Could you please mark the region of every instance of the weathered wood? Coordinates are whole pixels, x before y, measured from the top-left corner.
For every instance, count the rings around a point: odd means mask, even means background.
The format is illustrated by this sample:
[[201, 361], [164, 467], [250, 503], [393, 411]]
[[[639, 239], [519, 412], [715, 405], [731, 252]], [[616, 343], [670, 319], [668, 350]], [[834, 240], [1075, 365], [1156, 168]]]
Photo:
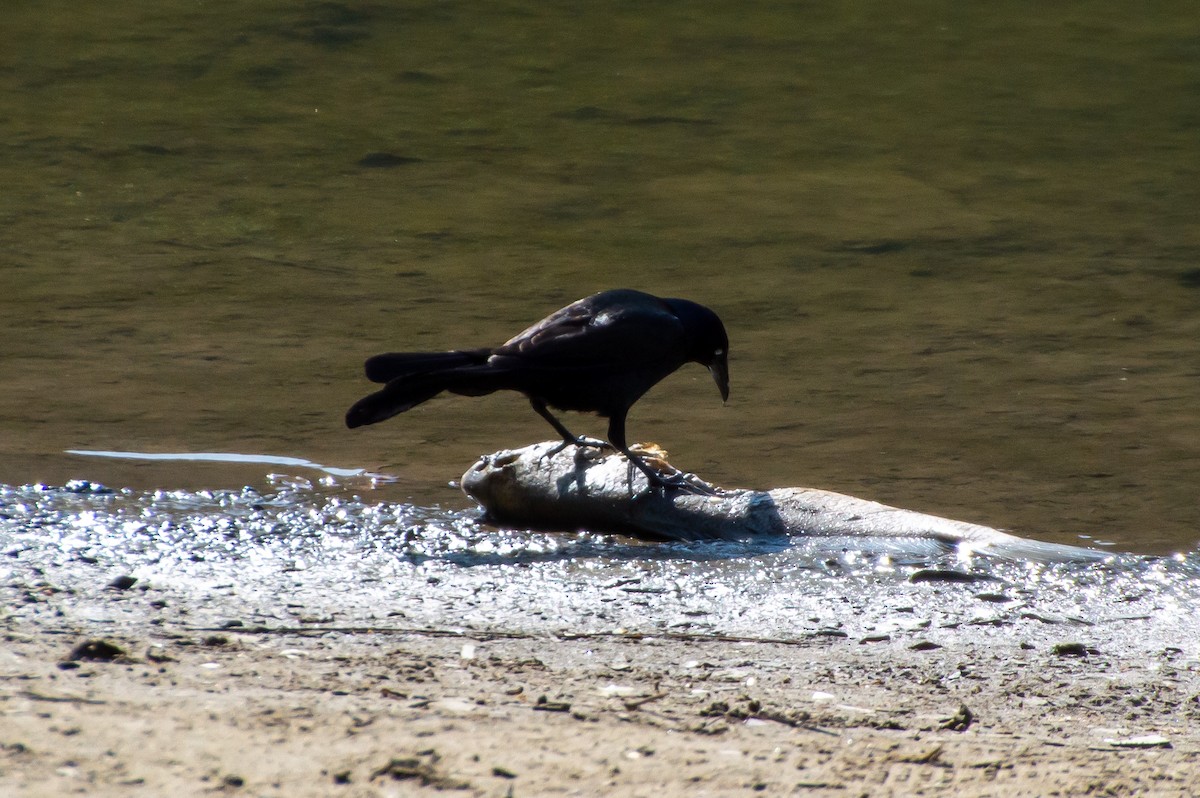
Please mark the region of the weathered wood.
[[[757, 540], [782, 537], [845, 538], [866, 542], [883, 540], [935, 544], [964, 558], [975, 555], [1036, 562], [1098, 561], [1108, 556], [1101, 551], [1022, 538], [992, 528], [897, 508], [829, 491], [806, 488], [780, 488], [767, 491], [716, 488], [689, 474], [684, 477], [709, 494], [651, 488], [643, 474], [610, 450], [569, 446], [556, 451], [562, 442], [543, 442], [516, 450], [508, 450], [481, 457], [463, 476], [462, 489], [501, 523], [566, 530], [585, 529], [623, 533], [652, 540]], [[674, 472], [658, 450], [642, 450], [643, 456], [659, 469]]]

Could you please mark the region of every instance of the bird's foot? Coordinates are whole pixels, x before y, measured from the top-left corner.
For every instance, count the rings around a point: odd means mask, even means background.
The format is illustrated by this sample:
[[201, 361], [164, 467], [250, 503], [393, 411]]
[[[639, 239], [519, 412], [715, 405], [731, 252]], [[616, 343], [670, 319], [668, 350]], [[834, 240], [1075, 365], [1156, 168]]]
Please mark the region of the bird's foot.
[[606, 441], [584, 436], [580, 436], [572, 439], [565, 439], [552, 449], [546, 453], [543, 457], [551, 457], [561, 452], [569, 446], [575, 446], [581, 448], [611, 449], [616, 448]]
[[696, 475], [673, 469], [670, 473], [663, 473], [647, 467], [641, 469], [647, 478], [651, 489], [656, 489], [664, 496], [670, 491], [679, 491], [698, 495], [713, 496], [717, 495], [717, 490], [711, 485], [705, 482]]
[[695, 475], [682, 472], [659, 478], [659, 487], [663, 489], [664, 493], [668, 490], [676, 490], [697, 495], [712, 496], [718, 495], [716, 489]]

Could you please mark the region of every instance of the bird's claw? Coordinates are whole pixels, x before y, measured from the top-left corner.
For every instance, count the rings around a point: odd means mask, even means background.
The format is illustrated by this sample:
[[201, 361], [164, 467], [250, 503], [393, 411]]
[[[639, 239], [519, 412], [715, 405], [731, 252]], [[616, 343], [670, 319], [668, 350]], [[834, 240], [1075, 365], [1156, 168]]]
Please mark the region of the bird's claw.
[[713, 496], [717, 494], [715, 488], [694, 475], [675, 469], [671, 474], [663, 474], [659, 472], [644, 471], [651, 489], [657, 489], [664, 497], [670, 489], [698, 495]]
[[586, 448], [609, 449], [614, 448], [608, 441], [581, 436], [570, 440], [565, 439], [552, 449], [544, 454], [543, 458], [555, 456], [564, 450], [569, 446], [575, 446], [581, 448]]

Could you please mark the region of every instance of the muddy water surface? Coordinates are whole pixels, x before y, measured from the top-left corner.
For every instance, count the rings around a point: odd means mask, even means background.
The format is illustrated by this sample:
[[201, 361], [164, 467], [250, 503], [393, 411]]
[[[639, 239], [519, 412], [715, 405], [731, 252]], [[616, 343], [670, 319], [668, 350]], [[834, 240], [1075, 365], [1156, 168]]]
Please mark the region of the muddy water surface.
[[588, 11], [557, 4], [166, 3], [143, 7], [19, 3], [6, 10], [0, 251], [6, 354], [0, 361], [0, 483], [14, 486], [84, 479], [138, 491], [270, 489], [269, 472], [325, 477], [301, 466], [98, 458], [66, 451], [268, 454], [393, 477], [346, 488], [362, 512], [442, 512], [450, 525], [469, 504], [450, 484], [482, 453], [551, 435], [519, 396], [440, 399], [382, 426], [347, 432], [340, 416], [369, 386], [359, 373], [363, 357], [385, 349], [457, 347], [497, 342], [566, 302], [604, 287], [627, 286], [704, 301], [724, 316], [733, 341], [731, 402], [723, 407], [703, 369], [685, 369], [657, 388], [630, 415], [630, 436], [663, 444], [679, 465], [729, 486], [816, 485], [1048, 539], [1150, 554], [1193, 551], [1200, 529], [1200, 145], [1195, 135], [1200, 33], [1188, 4], [1135, 10], [1113, 3], [951, 9], [920, 2], [888, 14], [765, 3], [712, 14], [687, 3]]

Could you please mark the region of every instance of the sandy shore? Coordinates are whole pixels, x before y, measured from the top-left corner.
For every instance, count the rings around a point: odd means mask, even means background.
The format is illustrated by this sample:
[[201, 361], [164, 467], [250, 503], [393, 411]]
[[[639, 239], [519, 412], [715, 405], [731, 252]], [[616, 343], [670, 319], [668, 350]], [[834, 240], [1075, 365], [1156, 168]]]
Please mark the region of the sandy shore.
[[[580, 795], [683, 796], [762, 794], [830, 795], [1191, 795], [1200, 777], [1200, 691], [1194, 662], [1169, 649], [1155, 662], [1131, 662], [1086, 648], [1003, 645], [924, 646], [908, 640], [856, 640], [825, 634], [787, 642], [754, 642], [698, 637], [649, 638], [614, 635], [574, 638], [369, 629], [205, 630], [135, 618], [115, 631], [16, 621], [10, 616], [0, 661], [0, 792], [10, 796], [141, 795], [389, 796], [444, 792], [474, 796]], [[75, 649], [87, 640], [105, 640], [121, 650]]]

